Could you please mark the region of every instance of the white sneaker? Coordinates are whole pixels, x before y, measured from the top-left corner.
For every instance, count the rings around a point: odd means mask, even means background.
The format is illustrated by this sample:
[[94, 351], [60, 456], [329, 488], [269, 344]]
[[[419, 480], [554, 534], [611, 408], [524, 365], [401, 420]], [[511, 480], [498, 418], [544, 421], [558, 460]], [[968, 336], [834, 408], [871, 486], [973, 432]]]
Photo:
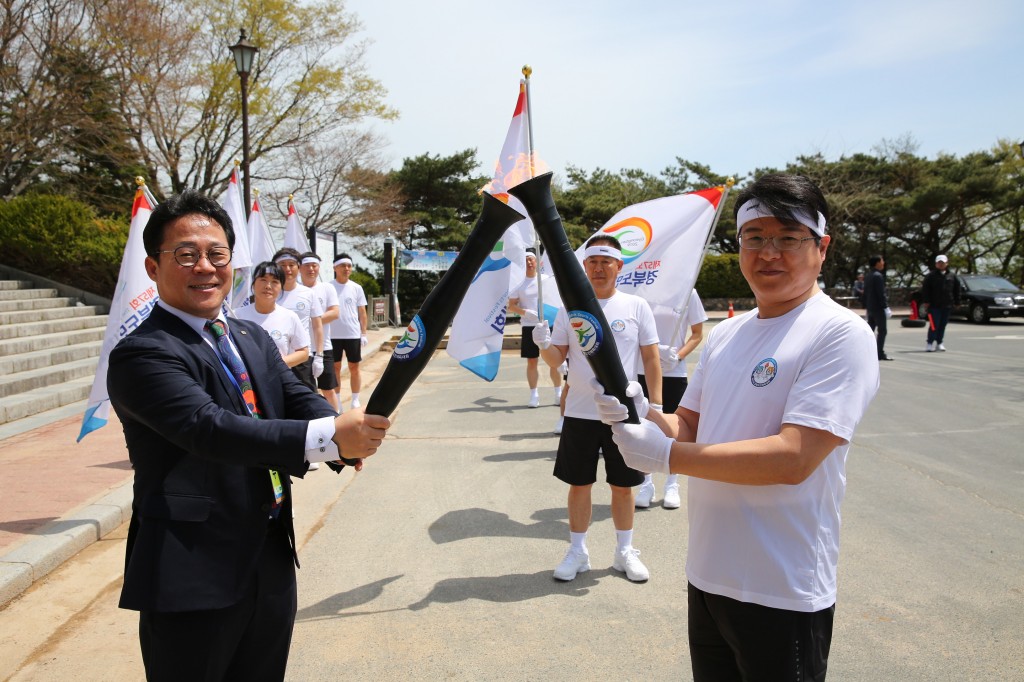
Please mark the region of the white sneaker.
[[320, 464], [317, 462], [311, 462], [309, 465], [308, 471], [312, 471], [317, 470], [320, 468]]
[[664, 491], [663, 508], [668, 509], [678, 509], [680, 506], [680, 497], [678, 484], [671, 484], [666, 486]]
[[361, 407], [361, 403], [360, 399], [356, 398], [354, 398], [351, 402], [351, 408], [354, 409]]
[[649, 508], [655, 493], [653, 482], [648, 482], [644, 481], [637, 489], [635, 497], [634, 506], [637, 508]]
[[539, 394], [532, 394], [528, 403], [528, 408], [535, 408], [539, 407], [540, 403], [540, 399]]
[[612, 568], [617, 571], [624, 572], [629, 580], [635, 582], [644, 582], [649, 580], [649, 570], [639, 559], [640, 550], [630, 547], [623, 550], [617, 550], [613, 563]]
[[938, 351], [946, 352], [946, 349], [944, 345], [945, 344], [940, 343], [938, 345]]
[[938, 345], [934, 342], [930, 342], [926, 343], [926, 352], [933, 352], [936, 350], [935, 346]]
[[556, 423], [555, 428], [554, 426], [553, 433], [556, 435], [560, 435], [562, 432], [564, 421], [564, 417], [560, 417]]
[[571, 581], [580, 573], [590, 570], [589, 553], [576, 551], [572, 546], [570, 546], [561, 562], [553, 571], [553, 577], [558, 580], [563, 581]]

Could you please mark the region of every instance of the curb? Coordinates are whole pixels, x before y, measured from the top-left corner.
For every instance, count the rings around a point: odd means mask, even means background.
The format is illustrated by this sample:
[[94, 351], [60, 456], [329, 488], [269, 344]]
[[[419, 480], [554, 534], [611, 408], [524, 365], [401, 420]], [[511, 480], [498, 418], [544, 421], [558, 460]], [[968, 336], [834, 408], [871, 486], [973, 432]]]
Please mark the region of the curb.
[[[130, 480], [95, 500], [62, 516], [34, 532], [38, 537], [27, 539], [0, 556], [0, 609], [21, 595], [33, 585], [84, 549], [112, 532], [131, 519], [134, 481]], [[364, 352], [364, 359], [372, 356], [384, 349], [386, 343], [392, 337], [389, 333], [382, 341]]]

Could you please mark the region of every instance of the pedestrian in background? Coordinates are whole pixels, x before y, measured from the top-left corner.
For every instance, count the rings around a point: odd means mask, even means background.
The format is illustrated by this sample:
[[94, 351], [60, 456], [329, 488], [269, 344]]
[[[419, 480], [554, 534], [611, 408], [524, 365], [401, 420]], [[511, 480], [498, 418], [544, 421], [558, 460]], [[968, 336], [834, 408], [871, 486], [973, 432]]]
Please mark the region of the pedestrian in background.
[[893, 360], [884, 352], [884, 346], [887, 333], [887, 321], [892, 315], [888, 302], [884, 273], [885, 263], [884, 258], [880, 255], [874, 255], [869, 260], [870, 271], [864, 285], [864, 303], [867, 314], [867, 321], [869, 326], [876, 334], [877, 357], [879, 361], [889, 361]]
[[936, 256], [934, 268], [924, 279], [921, 292], [922, 302], [927, 305], [927, 337], [926, 352], [946, 351], [944, 344], [944, 333], [953, 307], [959, 300], [959, 283], [954, 275], [948, 271], [948, 256], [941, 254]]

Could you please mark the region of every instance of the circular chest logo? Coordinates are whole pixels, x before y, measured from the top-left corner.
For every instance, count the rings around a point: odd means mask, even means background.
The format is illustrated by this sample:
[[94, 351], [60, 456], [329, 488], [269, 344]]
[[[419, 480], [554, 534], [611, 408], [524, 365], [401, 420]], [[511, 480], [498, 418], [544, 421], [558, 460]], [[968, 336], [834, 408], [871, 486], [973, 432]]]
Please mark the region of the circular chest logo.
[[603, 331], [596, 318], [588, 312], [575, 310], [569, 312], [569, 319], [570, 327], [584, 355], [588, 357], [597, 351], [603, 340]]
[[755, 367], [751, 375], [751, 381], [752, 385], [759, 388], [766, 386], [772, 382], [777, 374], [778, 368], [777, 361], [773, 358], [768, 357], [759, 362]]
[[300, 311], [305, 309], [306, 305], [303, 301], [299, 301], [296, 305], [296, 309]]
[[614, 332], [621, 332], [625, 330], [626, 326], [624, 320], [616, 319], [609, 324]]
[[417, 314], [413, 319], [394, 349], [393, 358], [399, 361], [407, 361], [413, 359], [419, 355], [425, 344], [425, 327]]
[[280, 330], [275, 329], [270, 332], [270, 337], [276, 341], [281, 340], [282, 336], [282, 334]]

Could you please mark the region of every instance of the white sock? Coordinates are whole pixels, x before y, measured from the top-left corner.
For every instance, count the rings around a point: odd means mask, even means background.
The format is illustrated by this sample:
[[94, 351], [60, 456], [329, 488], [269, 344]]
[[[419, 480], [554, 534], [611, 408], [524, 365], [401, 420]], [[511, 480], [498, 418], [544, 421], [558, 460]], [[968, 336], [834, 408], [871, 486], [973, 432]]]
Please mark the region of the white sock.
[[555, 387], [555, 398], [560, 401], [562, 394], [562, 388], [562, 386]]
[[585, 542], [586, 536], [586, 532], [581, 533], [571, 532], [570, 533], [571, 548], [579, 552], [588, 553]]
[[358, 392], [356, 393], [352, 393], [351, 399], [353, 400], [351, 401], [358, 401], [359, 399], [359, 394]]
[[531, 388], [531, 398], [539, 397], [539, 391], [537, 388], [533, 388], [532, 390]]
[[652, 474], [645, 474], [645, 476], [644, 481], [642, 485], [653, 485], [653, 481]]
[[617, 546], [618, 551], [630, 548], [632, 540], [633, 530], [629, 529], [630, 530], [616, 530]]
[[669, 474], [666, 479], [666, 487], [673, 485], [678, 485], [678, 474]]

